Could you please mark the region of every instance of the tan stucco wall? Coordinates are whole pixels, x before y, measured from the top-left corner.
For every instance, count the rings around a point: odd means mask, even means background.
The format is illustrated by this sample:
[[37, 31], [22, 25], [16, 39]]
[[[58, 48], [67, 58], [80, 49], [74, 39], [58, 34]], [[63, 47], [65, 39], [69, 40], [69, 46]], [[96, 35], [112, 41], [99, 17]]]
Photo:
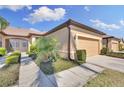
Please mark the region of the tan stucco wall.
[[[78, 27], [72, 26], [71, 25], [72, 36], [74, 37], [79, 36], [88, 38], [98, 40], [99, 44], [99, 52], [100, 54], [100, 50], [102, 49], [102, 35], [97, 34], [84, 29]], [[75, 39], [76, 47], [76, 49], [80, 49], [78, 48], [82, 45], [77, 42], [76, 41]], [[75, 48], [71, 49], [74, 50], [74, 49]], [[78, 41], [78, 38], [77, 39]], [[91, 47], [92, 47], [92, 46], [91, 45]]]
[[[98, 34], [94, 33], [84, 29], [73, 26], [70, 26], [71, 30], [71, 40], [70, 38], [71, 44], [70, 45], [71, 49], [70, 47], [71, 53], [71, 58], [74, 59], [75, 57], [74, 53], [77, 51], [75, 50], [79, 48], [78, 47], [81, 45], [76, 42], [76, 40], [78, 40], [77, 36], [80, 36], [90, 38], [97, 40], [98, 40], [99, 44], [99, 52], [100, 54], [100, 49], [102, 49], [102, 36]], [[47, 36], [47, 37], [51, 36], [49, 37], [54, 37], [58, 39], [60, 45], [59, 46], [59, 51], [61, 56], [65, 58], [69, 57], [68, 56], [67, 52], [68, 54], [68, 28], [66, 27], [64, 28], [59, 30], [48, 35]]]
[[60, 56], [65, 57], [63, 58], [67, 58], [68, 54], [67, 56], [68, 52], [68, 29], [69, 28], [65, 27], [61, 29], [52, 33], [49, 34], [45, 37], [53, 37], [57, 39], [59, 44], [58, 49], [59, 47], [59, 52]]

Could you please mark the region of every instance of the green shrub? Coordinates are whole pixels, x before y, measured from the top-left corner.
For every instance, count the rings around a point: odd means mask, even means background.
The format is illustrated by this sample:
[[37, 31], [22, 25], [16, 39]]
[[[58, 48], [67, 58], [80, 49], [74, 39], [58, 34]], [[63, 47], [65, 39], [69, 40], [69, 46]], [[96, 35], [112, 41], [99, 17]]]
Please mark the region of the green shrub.
[[6, 64], [19, 63], [21, 59], [21, 52], [17, 51], [12, 52], [9, 56], [6, 57]]
[[37, 51], [36, 45], [31, 44], [33, 45], [30, 46], [30, 50], [29, 53], [36, 53]]
[[124, 58], [124, 53], [111, 52], [108, 52], [106, 55], [108, 56], [120, 58]]
[[34, 61], [37, 57], [37, 55], [35, 53], [28, 53], [29, 57], [31, 57]]
[[30, 51], [27, 52], [27, 53], [29, 56], [30, 57], [33, 59], [36, 59], [37, 55], [37, 49], [36, 45], [33, 45], [33, 43], [30, 47]]
[[57, 59], [57, 54], [58, 46], [59, 44], [57, 39], [53, 37], [39, 37], [41, 38], [37, 39], [36, 44], [37, 53], [36, 51], [37, 55], [37, 57], [35, 62], [39, 64], [42, 62], [47, 61], [55, 62]]
[[1, 47], [0, 48], [0, 56], [4, 56], [6, 53], [6, 49]]
[[19, 60], [19, 56], [15, 55], [11, 56], [6, 57], [6, 64], [10, 65], [8, 64], [14, 64], [19, 63], [18, 60]]
[[102, 48], [101, 51], [100, 55], [101, 54], [102, 55], [106, 55], [108, 51], [108, 48]]
[[78, 63], [82, 63], [86, 62], [86, 50], [77, 50], [76, 52]]
[[9, 56], [17, 56], [15, 55], [20, 56], [21, 54], [21, 52], [17, 51], [16, 51], [12, 52], [13, 53]]

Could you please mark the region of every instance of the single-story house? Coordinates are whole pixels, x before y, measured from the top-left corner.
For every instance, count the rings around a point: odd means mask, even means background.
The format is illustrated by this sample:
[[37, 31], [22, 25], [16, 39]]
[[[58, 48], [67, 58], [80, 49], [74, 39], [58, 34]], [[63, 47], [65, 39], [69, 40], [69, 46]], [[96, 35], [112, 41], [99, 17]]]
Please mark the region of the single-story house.
[[28, 51], [30, 44], [34, 42], [35, 40], [36, 39], [42, 35], [43, 33], [44, 32], [40, 32], [27, 29], [17, 28], [11, 27], [7, 27], [5, 30], [1, 31], [0, 32], [0, 47], [4, 47], [6, 48], [8, 52], [12, 50], [21, 50], [19, 51], [24, 52]]
[[119, 47], [120, 39], [113, 36], [106, 35], [104, 36], [103, 37], [103, 46], [109, 49], [109, 51], [113, 51], [114, 52], [119, 51]]
[[85, 49], [87, 53], [87, 56], [94, 56], [99, 54], [101, 49], [102, 49], [102, 36], [107, 34], [90, 27], [80, 23], [70, 19], [69, 20], [62, 24], [61, 24], [53, 29], [45, 33], [44, 36], [49, 37], [53, 37], [57, 38], [60, 44], [59, 49], [59, 53], [62, 57], [71, 59], [75, 59], [75, 54], [76, 50]]
[[41, 36], [50, 37], [55, 37], [59, 42], [59, 49], [58, 51], [60, 55], [61, 56], [65, 58], [71, 59], [75, 59], [75, 54], [76, 50], [85, 49], [87, 53], [87, 56], [94, 56], [100, 54], [100, 51], [103, 47], [103, 42], [105, 43], [104, 45], [114, 51], [118, 50], [118, 45], [119, 43], [117, 38], [113, 37], [105, 37], [106, 34], [100, 31], [85, 25], [70, 19], [69, 20], [61, 24], [49, 31], [44, 33], [45, 32], [40, 32], [27, 29], [18, 28], [8, 27], [4, 30], [0, 32], [0, 47], [5, 47], [8, 51], [15, 50], [19, 50], [23, 52], [25, 52], [29, 50], [30, 43], [31, 45], [37, 38]]

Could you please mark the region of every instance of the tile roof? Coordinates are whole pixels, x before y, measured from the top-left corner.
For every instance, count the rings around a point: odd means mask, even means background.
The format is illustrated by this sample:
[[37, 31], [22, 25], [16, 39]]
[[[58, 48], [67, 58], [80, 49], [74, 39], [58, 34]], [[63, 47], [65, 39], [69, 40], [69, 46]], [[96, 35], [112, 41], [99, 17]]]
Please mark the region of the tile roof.
[[3, 29], [3, 33], [6, 35], [19, 36], [29, 36], [33, 34], [36, 35], [41, 35], [45, 33], [45, 32], [36, 31], [28, 29], [20, 28], [11, 27], [7, 27], [4, 31]]

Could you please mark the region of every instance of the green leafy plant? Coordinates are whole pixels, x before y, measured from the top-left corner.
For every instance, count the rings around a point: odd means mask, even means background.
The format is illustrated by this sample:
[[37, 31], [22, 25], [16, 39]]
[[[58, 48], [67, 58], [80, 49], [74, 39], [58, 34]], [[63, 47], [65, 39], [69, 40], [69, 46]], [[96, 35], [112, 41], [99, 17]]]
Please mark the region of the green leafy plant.
[[9, 24], [7, 20], [0, 16], [0, 31], [4, 30]]
[[29, 56], [30, 57], [35, 60], [37, 56], [37, 48], [35, 44], [32, 44], [30, 47], [30, 51], [27, 52], [27, 53]]
[[58, 43], [57, 39], [49, 37], [41, 37], [37, 40], [36, 45], [37, 53], [37, 57], [36, 62], [40, 62], [45, 60], [45, 61], [49, 60], [47, 61], [56, 61], [57, 59], [57, 53], [58, 47]]
[[19, 63], [18, 60], [19, 60], [19, 56], [13, 55], [14, 56], [10, 56], [6, 57], [6, 62], [4, 63], [8, 64], [6, 65]]
[[79, 63], [85, 63], [86, 61], [86, 50], [78, 50], [76, 51], [77, 57], [78, 64]]
[[124, 49], [124, 45], [123, 44], [119, 44], [119, 51], [123, 51]]
[[101, 51], [100, 55], [101, 54], [102, 55], [106, 55], [108, 51], [108, 48], [102, 48]]
[[13, 51], [15, 52], [11, 52], [13, 53], [9, 56], [16, 56], [14, 55], [20, 56], [21, 54], [21, 52], [17, 51]]
[[6, 57], [6, 64], [8, 64], [19, 63], [21, 59], [21, 52], [17, 51], [12, 52], [9, 56]]
[[2, 47], [0, 49], [0, 56], [4, 56], [6, 53], [6, 49]]

